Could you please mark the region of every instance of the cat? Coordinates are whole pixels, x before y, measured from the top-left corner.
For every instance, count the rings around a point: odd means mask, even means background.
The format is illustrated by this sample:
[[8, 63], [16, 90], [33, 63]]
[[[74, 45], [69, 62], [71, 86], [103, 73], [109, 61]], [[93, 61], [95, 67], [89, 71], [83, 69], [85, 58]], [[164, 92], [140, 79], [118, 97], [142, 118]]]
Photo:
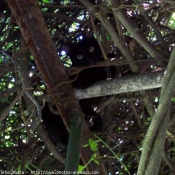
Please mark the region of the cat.
[[[73, 45], [68, 45], [66, 49], [65, 50], [67, 54], [70, 58], [72, 62], [72, 67], [76, 67], [87, 66], [93, 65], [100, 61], [104, 61], [101, 50], [97, 41], [94, 37], [92, 32], [85, 30], [82, 34], [82, 40], [81, 40], [77, 43]], [[91, 86], [97, 82], [101, 80], [107, 80], [107, 78], [106, 67], [92, 67], [94, 68], [89, 68], [79, 72], [78, 76], [76, 79], [75, 78], [75, 76], [70, 76], [70, 80], [71, 79], [75, 79], [75, 81], [72, 84], [74, 88], [79, 89], [85, 89]], [[97, 106], [99, 101], [103, 98], [101, 97], [96, 97], [98, 98], [85, 99], [79, 100], [80, 106], [85, 115], [85, 119], [87, 122], [89, 126], [89, 128], [95, 132], [101, 132], [103, 129], [103, 121], [100, 115], [94, 111], [93, 107]], [[115, 67], [108, 67], [109, 70], [111, 74], [111, 78], [115, 76]], [[114, 57], [117, 56], [113, 53], [108, 53], [107, 55], [109, 59]]]
[[[92, 33], [93, 32], [87, 32], [87, 31], [82, 33], [82, 40], [81, 40], [77, 43], [72, 45], [68, 44], [64, 44], [63, 43], [62, 48], [70, 58], [72, 63], [72, 67], [77, 67], [88, 66], [93, 65], [100, 61], [104, 60], [101, 53], [101, 50], [97, 41], [94, 37]], [[65, 127], [61, 117], [50, 112], [50, 110], [47, 104], [42, 111], [43, 111], [42, 116], [43, 114], [43, 122], [50, 136], [55, 142], [60, 143], [64, 143], [64, 145], [66, 145], [68, 141], [68, 134], [67, 129], [65, 132]], [[85, 120], [91, 131], [96, 132], [101, 132], [103, 129], [103, 122], [102, 118], [99, 114], [95, 112], [93, 108], [96, 103], [102, 98], [100, 97], [97, 98], [85, 99], [78, 100], [83, 113], [85, 114]], [[98, 81], [102, 80], [107, 79], [107, 75], [104, 67], [96, 67], [92, 68], [86, 69], [79, 73], [79, 74], [76, 80], [72, 83], [74, 88], [79, 89], [84, 89], [89, 87]], [[70, 76], [70, 79], [74, 79], [76, 77], [74, 76]], [[112, 76], [114, 72], [114, 69], [110, 69], [112, 70]], [[113, 53], [112, 56], [114, 56]]]
[[[100, 61], [104, 61], [103, 57], [102, 56], [101, 50], [97, 41], [94, 37], [92, 33], [93, 32], [84, 32], [82, 35], [82, 40], [81, 40], [77, 43], [73, 45], [69, 45], [63, 44], [63, 48], [62, 48], [70, 58], [72, 65], [71, 67], [77, 67], [88, 66], [93, 65]], [[79, 72], [78, 76], [75, 81], [72, 82], [74, 88], [79, 89], [85, 89], [91, 86], [97, 82], [101, 80], [104, 80], [108, 78], [106, 73], [106, 69], [103, 67], [92, 67], [94, 68], [89, 68]], [[115, 71], [114, 67], [110, 67], [110, 70], [113, 78]], [[108, 53], [109, 58], [116, 56], [114, 55], [116, 54], [110, 53]], [[74, 76], [70, 76], [70, 79], [75, 79], [76, 75]]]
[[[98, 43], [94, 36], [92, 32], [87, 30], [84, 30], [81, 34], [82, 39], [77, 43], [76, 44], [68, 45], [65, 44], [63, 49], [70, 58], [72, 65], [71, 67], [75, 67], [90, 66], [95, 64], [100, 61], [104, 61], [104, 58], [102, 57], [102, 53]], [[76, 75], [74, 76], [70, 76], [70, 79], [75, 79], [72, 84], [75, 89], [85, 89], [91, 86], [97, 82], [101, 80], [107, 80], [107, 76], [106, 69], [105, 67], [92, 67], [94, 68], [89, 68], [79, 72], [78, 76], [75, 80]], [[85, 115], [85, 119], [87, 122], [90, 129], [95, 132], [101, 132], [103, 129], [103, 122], [101, 116], [94, 111], [93, 106], [94, 105], [101, 100], [101, 96], [96, 98], [86, 99], [79, 100], [80, 106]], [[115, 73], [115, 67], [108, 67], [111, 73], [111, 76], [114, 77]], [[107, 54], [108, 58], [114, 58], [116, 55], [113, 53], [109, 53]]]

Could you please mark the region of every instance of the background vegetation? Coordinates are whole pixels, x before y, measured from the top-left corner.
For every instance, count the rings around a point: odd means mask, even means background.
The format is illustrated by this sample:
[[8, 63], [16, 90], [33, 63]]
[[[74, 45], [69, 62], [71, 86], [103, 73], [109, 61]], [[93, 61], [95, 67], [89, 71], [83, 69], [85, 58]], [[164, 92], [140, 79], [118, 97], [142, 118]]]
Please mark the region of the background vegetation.
[[[78, 42], [80, 39], [82, 29], [87, 28], [93, 31], [102, 49], [103, 57], [107, 59], [107, 53], [115, 53], [116, 73], [115, 71], [116, 78], [131, 75], [150, 73], [167, 70], [167, 76], [164, 81], [162, 89], [155, 87], [156, 81], [153, 85], [153, 89], [130, 92], [104, 97], [102, 102], [97, 103], [98, 111], [103, 118], [104, 126], [103, 132], [91, 134], [89, 141], [86, 146], [91, 146], [92, 152], [90, 162], [94, 162], [96, 169], [93, 170], [99, 170], [99, 162], [105, 166], [104, 174], [137, 174], [154, 174], [167, 175], [175, 173], [174, 139], [175, 129], [174, 101], [173, 97], [174, 93], [174, 80], [173, 76], [175, 56], [173, 50], [175, 39], [174, 35], [175, 31], [175, 5], [174, 1], [154, 0], [123, 0], [89, 1], [83, 0], [79, 1], [57, 0], [37, 0], [38, 6], [33, 7], [40, 9], [57, 52], [59, 53], [63, 41], [70, 44]], [[35, 170], [45, 170], [49, 171], [60, 170], [64, 170], [64, 161], [66, 153], [66, 148], [57, 147], [47, 134], [42, 123], [38, 124], [35, 120], [37, 116], [33, 105], [25, 100], [30, 96], [22, 90], [26, 81], [30, 82], [30, 89], [37, 102], [42, 105], [44, 101], [50, 101], [50, 98], [46, 91], [45, 82], [34, 61], [34, 57], [29, 48], [30, 43], [25, 43], [19, 27], [16, 22], [21, 18], [15, 19], [12, 13], [13, 7], [9, 8], [6, 1], [0, 1], [0, 8], [0, 107], [0, 170], [5, 170], [26, 171], [29, 175]], [[71, 67], [71, 60], [65, 55], [61, 56], [59, 54], [66, 71]], [[141, 159], [141, 149], [149, 152], [143, 152], [143, 156]], [[29, 79], [23, 79], [25, 73]], [[142, 143], [146, 135], [145, 144]], [[27, 64], [23, 62], [26, 58]], [[152, 169], [149, 162], [152, 162]], [[149, 161], [144, 162], [144, 158]], [[119, 67], [118, 63], [122, 63]], [[39, 131], [39, 127], [43, 128]], [[140, 162], [140, 169], [138, 169]]]

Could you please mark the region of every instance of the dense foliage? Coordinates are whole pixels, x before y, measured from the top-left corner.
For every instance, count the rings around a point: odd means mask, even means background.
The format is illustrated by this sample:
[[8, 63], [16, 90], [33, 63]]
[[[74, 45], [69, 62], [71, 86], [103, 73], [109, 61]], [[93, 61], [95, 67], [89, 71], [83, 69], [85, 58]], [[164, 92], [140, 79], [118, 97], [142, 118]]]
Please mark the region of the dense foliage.
[[[94, 32], [94, 36], [98, 41], [102, 50], [103, 59], [110, 60], [107, 56], [112, 52], [115, 56], [114, 60], [116, 61], [115, 74], [116, 78], [125, 76], [165, 70], [172, 52], [175, 41], [174, 37], [175, 25], [175, 3], [171, 1], [142, 0], [110, 1], [93, 0], [89, 1], [47, 0], [38, 0], [38, 4], [56, 49], [66, 71], [68, 72], [72, 64], [69, 56], [62, 52], [63, 48], [63, 43], [74, 45], [82, 39], [82, 31], [88, 29]], [[42, 106], [44, 101], [51, 101], [45, 87], [45, 83], [41, 74], [38, 70], [33, 56], [27, 46], [23, 41], [20, 30], [14, 19], [8, 6], [5, 1], [0, 1], [0, 8], [0, 98], [0, 136], [1, 140], [0, 147], [0, 170], [4, 170], [8, 171], [13, 170], [17, 171], [21, 170], [32, 174], [32, 170], [64, 170], [64, 163], [60, 162], [48, 149], [45, 144], [48, 140], [52, 142], [53, 146], [57, 146], [58, 153], [65, 158], [66, 152], [66, 148], [56, 144], [52, 137], [47, 137], [47, 131], [43, 129], [43, 137], [35, 131], [29, 132], [34, 122], [33, 117], [37, 117], [33, 110], [34, 106], [26, 100], [26, 95], [22, 90], [23, 81], [22, 76], [24, 70], [28, 77], [33, 95], [39, 104]], [[90, 146], [94, 153], [92, 159], [98, 166], [99, 160], [103, 162], [108, 174], [136, 174], [143, 146], [143, 141], [150, 123], [159, 103], [160, 89], [153, 89], [108, 96], [94, 101], [93, 107], [97, 107], [97, 111], [103, 119], [103, 130], [94, 134], [93, 131], [89, 142], [86, 146]], [[161, 175], [168, 175], [173, 172], [174, 158], [174, 103], [172, 99], [172, 106], [169, 105], [171, 118], [166, 130], [167, 135], [163, 152], [163, 158], [161, 162], [159, 173]], [[130, 64], [125, 64], [117, 65], [117, 61], [128, 61]], [[27, 67], [22, 63], [25, 58], [27, 62]], [[41, 126], [45, 129], [41, 122]]]

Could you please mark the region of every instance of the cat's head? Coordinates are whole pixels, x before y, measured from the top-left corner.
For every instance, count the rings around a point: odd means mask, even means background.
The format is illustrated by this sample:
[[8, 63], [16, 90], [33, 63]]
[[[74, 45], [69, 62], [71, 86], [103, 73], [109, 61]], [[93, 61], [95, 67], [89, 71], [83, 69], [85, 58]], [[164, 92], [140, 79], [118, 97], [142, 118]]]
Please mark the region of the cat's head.
[[72, 66], [77, 67], [83, 66], [87, 66], [95, 64], [97, 62], [102, 60], [101, 51], [99, 45], [97, 41], [92, 34], [90, 35], [85, 35], [84, 32], [81, 36], [82, 39], [79, 42], [75, 44], [69, 45], [64, 43], [62, 48], [70, 58], [72, 62]]

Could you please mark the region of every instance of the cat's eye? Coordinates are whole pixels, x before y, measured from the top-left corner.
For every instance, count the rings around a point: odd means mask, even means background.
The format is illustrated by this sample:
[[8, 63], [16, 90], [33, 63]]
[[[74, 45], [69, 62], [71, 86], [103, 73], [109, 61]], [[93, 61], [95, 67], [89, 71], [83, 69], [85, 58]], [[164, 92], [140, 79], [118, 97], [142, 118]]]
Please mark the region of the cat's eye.
[[83, 55], [78, 55], [77, 58], [79, 60], [83, 59]]
[[94, 47], [90, 47], [89, 50], [89, 52], [93, 52], [94, 51]]

